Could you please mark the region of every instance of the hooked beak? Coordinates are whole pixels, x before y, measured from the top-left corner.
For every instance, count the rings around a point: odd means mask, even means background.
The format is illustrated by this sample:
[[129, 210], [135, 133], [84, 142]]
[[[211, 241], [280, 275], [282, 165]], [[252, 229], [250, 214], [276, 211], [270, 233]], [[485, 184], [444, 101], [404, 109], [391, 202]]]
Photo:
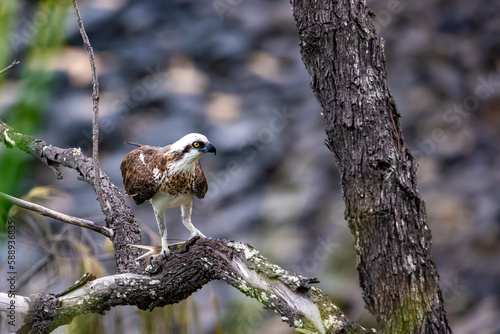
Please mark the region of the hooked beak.
[[216, 154], [216, 149], [214, 145], [210, 143], [208, 143], [202, 150], [202, 152], [207, 153], [214, 153], [215, 156]]

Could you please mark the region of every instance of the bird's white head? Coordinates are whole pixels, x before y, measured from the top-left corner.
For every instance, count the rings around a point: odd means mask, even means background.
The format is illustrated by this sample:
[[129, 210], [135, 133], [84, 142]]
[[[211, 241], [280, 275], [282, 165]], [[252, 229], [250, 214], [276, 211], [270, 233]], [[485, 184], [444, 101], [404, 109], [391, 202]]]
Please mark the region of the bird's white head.
[[199, 158], [205, 153], [216, 153], [216, 150], [213, 144], [211, 144], [207, 137], [201, 134], [195, 133], [191, 133], [186, 135], [171, 145], [170, 150], [172, 152], [180, 154], [179, 159], [172, 167], [176, 170], [182, 170], [192, 168], [194, 168], [194, 165]]
[[171, 150], [180, 152], [186, 149], [186, 147], [195, 148], [197, 148], [192, 145], [196, 142], [208, 144], [209, 142], [206, 136], [203, 135], [198, 133], [191, 133], [184, 136], [171, 145]]

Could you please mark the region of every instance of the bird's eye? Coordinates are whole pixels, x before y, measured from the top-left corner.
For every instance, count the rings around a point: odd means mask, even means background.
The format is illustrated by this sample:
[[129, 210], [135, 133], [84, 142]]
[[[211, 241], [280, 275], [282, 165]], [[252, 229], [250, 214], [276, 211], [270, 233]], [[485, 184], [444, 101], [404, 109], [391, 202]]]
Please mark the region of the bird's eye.
[[200, 142], [196, 141], [191, 145], [194, 145], [192, 146], [196, 148], [200, 147]]

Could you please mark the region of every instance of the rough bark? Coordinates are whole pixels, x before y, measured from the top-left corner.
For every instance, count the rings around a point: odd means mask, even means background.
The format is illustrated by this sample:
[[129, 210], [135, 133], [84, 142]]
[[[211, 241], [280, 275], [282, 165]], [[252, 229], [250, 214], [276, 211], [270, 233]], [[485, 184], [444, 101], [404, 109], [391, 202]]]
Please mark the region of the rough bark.
[[311, 86], [323, 109], [323, 116], [326, 121], [327, 146], [333, 153], [338, 163], [346, 207], [345, 215], [354, 238], [360, 282], [367, 310], [376, 317], [382, 333], [451, 333], [447, 321], [440, 289], [438, 284], [439, 276], [431, 256], [431, 232], [426, 223], [425, 206], [417, 190], [416, 173], [416, 162], [404, 142], [399, 121], [400, 116], [387, 85], [383, 41], [378, 39], [370, 20], [371, 13], [363, 0], [319, 1], [293, 1], [292, 5], [300, 39], [302, 57], [311, 78]]
[[[42, 293], [26, 297], [17, 296], [20, 304], [28, 304], [29, 308], [24, 307], [22, 316], [27, 320], [17, 333], [47, 333], [62, 325], [70, 323], [75, 316], [90, 313], [103, 313], [113, 307], [121, 305], [133, 305], [143, 310], [149, 310], [184, 300], [211, 280], [223, 280], [247, 295], [258, 300], [267, 308], [274, 310], [284, 322], [304, 333], [367, 333], [372, 332], [350, 322], [340, 310], [318, 289], [308, 285], [318, 281], [314, 278], [307, 278], [289, 272], [272, 263], [249, 245], [225, 240], [204, 238], [192, 240], [173, 252], [167, 261], [156, 267], [148, 266], [142, 274], [125, 273], [98, 278], [89, 276], [66, 291], [57, 295]], [[0, 293], [0, 304], [3, 297]]]

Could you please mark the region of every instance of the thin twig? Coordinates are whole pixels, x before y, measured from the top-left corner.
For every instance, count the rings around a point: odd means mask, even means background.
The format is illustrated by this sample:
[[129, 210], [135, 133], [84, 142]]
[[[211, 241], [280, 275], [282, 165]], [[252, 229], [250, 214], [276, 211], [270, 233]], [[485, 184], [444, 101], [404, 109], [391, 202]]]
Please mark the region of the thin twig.
[[7, 72], [11, 70], [17, 66], [20, 62], [21, 61], [14, 60], [9, 66], [4, 69], [0, 71], [0, 75], [2, 75]]
[[104, 226], [98, 225], [91, 221], [67, 215], [33, 203], [22, 200], [4, 193], [0, 192], [0, 196], [6, 199], [10, 202], [18, 206], [38, 213], [44, 216], [50, 217], [66, 223], [85, 228], [90, 229], [104, 235], [110, 239], [113, 233], [112, 230]]
[[[100, 185], [100, 179], [101, 175], [99, 165], [98, 147], [99, 137], [99, 84], [96, 70], [94, 53], [85, 29], [76, 0], [72, 0], [76, 14], [78, 27], [83, 40], [83, 46], [88, 53], [92, 75], [92, 84], [93, 88], [92, 93], [93, 110], [92, 133], [92, 138], [93, 144], [92, 155], [96, 180], [98, 185]], [[102, 196], [102, 192], [99, 186], [96, 194], [100, 197]]]

